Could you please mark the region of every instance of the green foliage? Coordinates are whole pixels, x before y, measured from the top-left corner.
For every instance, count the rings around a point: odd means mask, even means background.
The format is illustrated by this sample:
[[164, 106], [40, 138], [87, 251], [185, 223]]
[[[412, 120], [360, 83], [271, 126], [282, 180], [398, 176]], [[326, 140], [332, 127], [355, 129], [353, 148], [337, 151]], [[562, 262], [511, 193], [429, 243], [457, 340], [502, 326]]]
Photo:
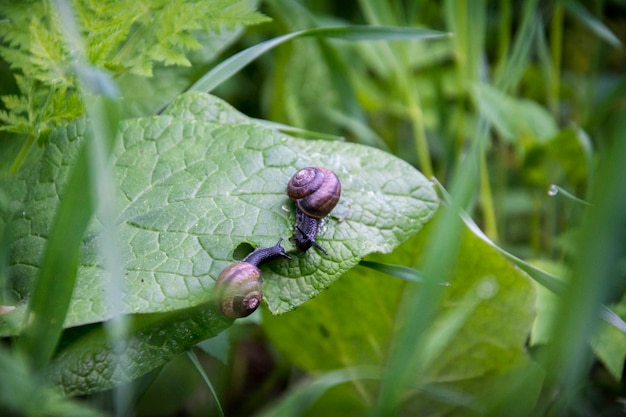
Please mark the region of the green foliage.
[[[184, 97], [162, 116], [129, 121], [120, 126], [121, 140], [112, 157], [116, 182], [121, 185], [117, 207], [121, 214], [117, 234], [124, 255], [125, 285], [122, 302], [122, 313], [155, 313], [194, 306], [211, 300], [212, 281], [232, 259], [234, 249], [243, 243], [270, 247], [279, 236], [288, 236], [295, 217], [281, 208], [290, 206], [285, 187], [295, 167], [322, 165], [335, 170], [344, 183], [342, 201], [326, 224], [319, 240], [332, 255], [325, 257], [310, 253], [265, 273], [265, 298], [273, 312], [285, 312], [315, 296], [371, 251], [387, 252], [420, 229], [435, 210], [437, 203], [433, 189], [426, 179], [408, 165], [375, 149], [345, 144], [323, 142], [325, 154], [316, 153], [320, 142], [294, 139], [242, 121], [244, 117], [213, 97], [195, 93], [192, 97]], [[79, 151], [84, 133], [83, 122], [62, 128], [53, 136], [55, 145], [42, 157], [41, 163], [19, 173], [3, 185], [14, 199], [10, 204], [20, 213], [44, 213], [33, 223], [28, 217], [10, 215], [5, 220], [13, 232], [12, 265], [9, 270], [10, 279], [16, 283], [23, 298], [28, 298], [30, 292], [23, 284], [34, 281], [39, 261], [60, 197], [50, 179], [63, 189], [68, 172]], [[99, 251], [100, 227], [94, 223], [85, 236], [78, 279], [65, 325], [72, 326], [110, 319], [112, 312], [107, 299], [93, 296], [107, 291]], [[377, 173], [370, 161], [378, 168], [384, 167], [384, 173]], [[25, 184], [42, 184], [31, 190]], [[220, 119], [225, 124], [205, 123]], [[20, 308], [11, 314], [22, 314]], [[301, 271], [294, 278], [293, 270]]]
[[497, 89], [486, 84], [475, 85], [476, 102], [479, 110], [504, 140], [522, 144], [529, 142], [540, 145], [551, 139], [557, 132], [556, 122], [546, 109], [540, 105], [527, 100], [516, 100], [507, 96]]
[[64, 396], [52, 385], [42, 380], [39, 375], [32, 372], [26, 359], [18, 355], [10, 353], [3, 347], [0, 351], [0, 375], [4, 377], [0, 379], [0, 412], [4, 415], [38, 415], [80, 417], [97, 417], [104, 416], [104, 413], [75, 402]]
[[[183, 95], [163, 116], [127, 121], [120, 126], [121, 138], [112, 155], [116, 183], [121, 186], [116, 207], [120, 214], [116, 233], [126, 274], [119, 307], [115, 307], [105, 295], [108, 291], [100, 248], [103, 234], [99, 222], [93, 222], [83, 240], [77, 280], [64, 325], [69, 327], [108, 320], [117, 314], [160, 313], [213, 304], [213, 281], [233, 257], [234, 250], [241, 245], [271, 246], [279, 236], [289, 236], [295, 216], [284, 190], [295, 167], [322, 165], [337, 171], [343, 183], [342, 201], [327, 221], [318, 239], [330, 256], [308, 253], [264, 271], [264, 297], [273, 312], [286, 312], [318, 294], [370, 252], [388, 252], [422, 227], [438, 206], [432, 185], [409, 165], [376, 149], [336, 142], [323, 142], [325, 154], [319, 153], [320, 142], [295, 139], [258, 126], [215, 97], [197, 93]], [[81, 120], [56, 131], [52, 136], [55, 146], [48, 147], [40, 162], [0, 184], [12, 197], [8, 204], [17, 210], [3, 219], [12, 233], [11, 262], [8, 273], [16, 291], [26, 300], [32, 292], [27, 283], [34, 282], [61, 196], [55, 190], [67, 188], [66, 179], [84, 141], [85, 123]], [[58, 353], [53, 365], [56, 380], [70, 393], [84, 393], [107, 388], [139, 376], [224, 327], [215, 317], [197, 329], [193, 320], [157, 328], [151, 319], [149, 327], [131, 331], [126, 362], [135, 364], [123, 377], [114, 375], [115, 361], [107, 341], [107, 333], [101, 329], [77, 340]], [[155, 334], [178, 332], [196, 336], [184, 342], [179, 335], [173, 348], [159, 343], [158, 359], [147, 354]], [[20, 331], [14, 326], [25, 312], [25, 305], [2, 317], [0, 332], [5, 335]], [[77, 369], [88, 369], [98, 357], [99, 371], [82, 375]], [[212, 317], [203, 310], [187, 316]], [[31, 220], [31, 213], [43, 213]], [[30, 189], [26, 184], [39, 184]]]
[[[405, 413], [431, 415], [422, 410], [435, 409], [448, 415], [467, 415], [469, 409], [479, 408], [484, 405], [499, 376], [505, 375], [532, 364], [523, 346], [533, 320], [534, 288], [526, 276], [503, 259], [496, 250], [466, 230], [463, 235], [460, 250], [463, 254], [453, 266], [449, 282], [445, 283], [446, 292], [427, 339], [427, 345], [414, 347], [420, 352], [420, 374], [412, 377], [415, 382]], [[371, 270], [355, 268], [319, 297], [290, 314], [279, 316], [263, 315], [264, 323], [272, 343], [294, 363], [309, 372], [359, 366], [383, 366], [388, 355], [399, 303], [406, 285], [415, 285], [390, 277], [382, 277]], [[415, 237], [406, 242], [390, 255], [373, 257], [400, 264], [419, 267], [423, 263], [424, 247], [433, 229], [431, 224]], [[356, 383], [343, 389], [345, 396], [351, 390], [359, 390], [364, 407], [375, 400], [378, 384]], [[414, 327], [415, 317], [401, 317], [399, 326]], [[317, 414], [332, 415], [334, 405], [330, 402], [327, 409], [317, 408]], [[335, 311], [351, 311], [346, 315], [336, 316]], [[465, 400], [455, 405], [454, 398]], [[525, 406], [534, 402], [529, 398]]]
[[195, 31], [218, 32], [223, 26], [228, 29], [243, 26], [258, 24], [269, 20], [251, 8], [247, 1], [237, 0], [227, 0], [196, 2], [178, 0], [146, 2], [127, 1], [119, 2], [82, 1], [76, 3], [76, 11], [85, 34], [85, 46], [89, 61], [100, 67], [109, 69], [116, 74], [129, 72], [145, 76], [151, 76], [154, 63], [162, 63], [166, 65], [191, 66], [191, 62], [185, 55], [186, 51], [202, 48], [194, 36]]
[[[87, 60], [96, 66], [108, 70], [117, 77], [127, 74], [134, 74], [144, 77], [152, 77], [154, 65], [177, 66], [191, 66], [187, 53], [202, 48], [197, 38], [203, 33], [234, 29], [242, 26], [258, 24], [269, 20], [243, 0], [197, 1], [106, 1], [78, 0], [73, 2]], [[55, 10], [46, 0], [32, 0], [21, 2], [3, 0], [0, 6], [0, 38], [4, 44], [0, 48], [0, 55], [16, 72], [16, 80], [19, 94], [4, 96], [3, 100], [6, 110], [0, 110], [0, 119], [4, 124], [0, 129], [32, 136], [42, 139], [56, 126], [80, 116], [84, 112], [73, 67], [76, 51], [69, 52], [61, 28], [63, 24]]]
[[[240, 51], [219, 62], [211, 62], [242, 35], [241, 28], [266, 21], [250, 1], [71, 1], [70, 13], [56, 11], [64, 2], [0, 0], [0, 67], [16, 81], [2, 84], [0, 141], [0, 334], [15, 340], [10, 351], [0, 351], [0, 413], [96, 415], [51, 390], [51, 382], [66, 393], [111, 400], [115, 415], [129, 415], [160, 367], [168, 367], [148, 394], [150, 413], [176, 413], [183, 403], [193, 415], [222, 413], [208, 392], [214, 389], [227, 415], [322, 415], [382, 416], [395, 415], [565, 416], [581, 412], [601, 416], [623, 414], [623, 368], [626, 355], [625, 217], [626, 117], [622, 10], [617, 2], [559, 1], [547, 8], [542, 2], [386, 2], [363, 0], [356, 3], [267, 0], [263, 5], [273, 24], [255, 26], [232, 48]], [[293, 205], [285, 195], [285, 182], [298, 167], [315, 164], [337, 171], [345, 189], [339, 205], [323, 225], [318, 239], [329, 255], [314, 250], [262, 266], [264, 301], [261, 313], [233, 323], [216, 312], [212, 290], [218, 272], [254, 247], [274, 245], [278, 237], [292, 251]], [[168, 379], [188, 364], [172, 360], [201, 341], [205, 353], [198, 357], [213, 383], [205, 395]], [[444, 202], [439, 206], [430, 176]]]
[[104, 325], [94, 326], [77, 335], [70, 332], [61, 342], [61, 346], [46, 372], [46, 377], [67, 394], [81, 395], [100, 391], [128, 383], [163, 365], [201, 341], [215, 336], [233, 323], [219, 314], [213, 304], [205, 304], [201, 306], [178, 310], [174, 312], [136, 315], [131, 318], [126, 338], [118, 345], [111, 342], [111, 334]]

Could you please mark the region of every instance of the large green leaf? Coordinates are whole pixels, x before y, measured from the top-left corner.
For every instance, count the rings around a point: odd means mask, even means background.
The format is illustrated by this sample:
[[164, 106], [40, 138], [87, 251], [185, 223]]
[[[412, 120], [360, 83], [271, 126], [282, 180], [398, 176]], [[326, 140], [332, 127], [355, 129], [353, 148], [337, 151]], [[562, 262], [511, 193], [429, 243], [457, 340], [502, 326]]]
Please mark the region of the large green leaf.
[[[126, 274], [120, 311], [112, 311], [106, 296], [109, 284], [100, 264], [102, 256], [98, 250], [100, 228], [96, 219], [85, 236], [78, 279], [65, 325], [72, 326], [106, 320], [120, 313], [159, 313], [188, 308], [211, 301], [214, 280], [224, 267], [233, 261], [233, 252], [242, 244], [270, 246], [280, 237], [289, 238], [295, 217], [294, 208], [285, 193], [287, 181], [297, 168], [310, 165], [322, 165], [335, 170], [343, 184], [342, 200], [324, 224], [318, 242], [329, 252], [327, 257], [314, 250], [263, 269], [265, 300], [274, 313], [286, 312], [317, 295], [368, 253], [389, 251], [420, 229], [437, 208], [437, 199], [430, 182], [408, 164], [390, 155], [372, 148], [339, 142], [307, 141], [293, 138], [254, 124], [243, 124], [244, 117], [222, 102], [208, 95], [195, 93], [184, 96], [164, 115], [123, 122], [112, 162], [120, 193], [115, 197], [119, 211], [117, 236]], [[13, 288], [26, 301], [31, 283], [36, 275], [52, 218], [65, 185], [65, 179], [84, 134], [84, 123], [77, 122], [57, 130], [41, 161], [0, 185], [8, 190], [14, 214], [7, 221], [12, 234], [9, 273]], [[16, 333], [15, 323], [23, 312], [23, 307], [4, 317], [0, 324], [1, 334]]]
[[48, 370], [49, 378], [63, 389], [65, 393], [77, 395], [90, 393], [110, 388], [131, 381], [164, 364], [201, 341], [214, 336], [229, 326], [232, 322], [216, 312], [211, 304], [204, 305], [167, 313], [144, 314], [134, 315], [129, 319], [129, 336], [123, 341], [112, 342], [110, 333], [104, 325], [84, 326], [66, 332], [61, 348]]
[[[534, 288], [527, 276], [510, 264], [494, 249], [467, 230], [460, 245], [460, 254], [452, 267], [452, 275], [438, 314], [428, 332], [426, 345], [414, 349], [423, 349], [424, 374], [413, 376], [417, 394], [406, 405], [410, 410], [420, 410], [420, 415], [466, 415], [473, 403], [480, 404], [490, 387], [494, 388], [500, 377], [531, 364], [524, 347], [533, 320], [534, 302]], [[389, 339], [399, 319], [405, 326], [411, 326], [411, 317], [396, 317], [398, 303], [406, 285], [413, 285], [369, 269], [354, 268], [318, 298], [289, 314], [280, 316], [264, 315], [264, 327], [273, 343], [293, 362], [308, 371], [326, 370], [361, 365], [383, 365], [388, 355]], [[430, 228], [428, 228], [404, 244], [390, 256], [384, 256], [385, 261], [407, 265], [418, 265]], [[376, 400], [375, 386], [358, 385], [357, 389], [366, 402]], [[331, 410], [316, 410], [319, 414], [332, 415]], [[530, 401], [523, 406], [532, 406], [532, 396], [522, 401]], [[463, 398], [463, 403], [454, 402]]]

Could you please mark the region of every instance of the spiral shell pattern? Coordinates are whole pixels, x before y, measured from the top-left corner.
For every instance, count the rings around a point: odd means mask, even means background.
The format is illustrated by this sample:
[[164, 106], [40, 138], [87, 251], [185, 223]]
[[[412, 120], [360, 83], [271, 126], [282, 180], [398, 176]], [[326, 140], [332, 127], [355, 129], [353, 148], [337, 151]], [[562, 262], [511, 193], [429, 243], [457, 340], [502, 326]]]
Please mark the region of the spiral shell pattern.
[[251, 314], [260, 306], [262, 299], [261, 274], [258, 268], [250, 263], [246, 262], [235, 262], [224, 269], [218, 277], [214, 288], [218, 310], [225, 316], [233, 319], [245, 317]]
[[336, 174], [332, 171], [328, 169], [320, 167], [308, 167], [300, 170], [293, 175], [288, 184], [288, 194], [291, 200], [295, 201], [298, 208], [308, 216], [319, 219], [326, 217], [338, 203], [341, 193], [341, 184]]

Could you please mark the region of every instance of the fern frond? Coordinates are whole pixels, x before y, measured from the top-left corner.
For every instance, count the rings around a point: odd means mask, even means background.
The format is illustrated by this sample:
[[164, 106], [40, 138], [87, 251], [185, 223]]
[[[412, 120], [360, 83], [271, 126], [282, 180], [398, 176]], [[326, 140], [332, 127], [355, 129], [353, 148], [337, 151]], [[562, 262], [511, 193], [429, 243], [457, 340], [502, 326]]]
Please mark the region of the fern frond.
[[30, 42], [30, 21], [35, 16], [42, 16], [46, 15], [44, 3], [38, 0], [26, 0], [22, 1], [0, 0], [0, 13], [2, 21], [0, 24], [0, 37], [8, 47], [17, 49], [28, 50]]
[[217, 17], [217, 24], [222, 24], [231, 29], [237, 26], [246, 26], [264, 23], [270, 20], [269, 18], [257, 12], [250, 8], [248, 2], [244, 0], [241, 0], [223, 9], [221, 13]]
[[59, 88], [51, 92], [43, 107], [42, 111], [43, 115], [42, 120], [43, 130], [47, 131], [51, 130], [58, 125], [67, 121], [75, 119], [81, 116], [84, 112], [83, 103], [80, 96], [76, 90], [68, 90]]
[[43, 27], [34, 17], [31, 22], [30, 62], [30, 66], [22, 69], [25, 75], [29, 76], [46, 84], [60, 84], [67, 87], [71, 86], [73, 77], [70, 68], [68, 55], [61, 40], [62, 38], [58, 32], [55, 33], [52, 28]]
[[270, 19], [257, 12], [246, 0], [219, 0], [205, 1], [175, 0], [157, 0], [149, 2], [133, 1], [123, 1], [103, 2], [99, 0], [79, 0], [77, 4], [77, 10], [85, 29], [87, 50], [91, 61], [99, 66], [107, 68], [119, 74], [127, 72], [145, 76], [151, 76], [154, 63], [169, 65], [190, 66], [185, 53], [202, 47], [193, 35], [197, 31], [215, 31], [225, 26], [230, 28], [260, 23]]
[[29, 52], [21, 49], [16, 49], [0, 46], [0, 55], [9, 65], [11, 69], [16, 70], [21, 70], [29, 66], [30, 62], [31, 56]]
[[[87, 60], [95, 66], [109, 70], [116, 76], [128, 73], [151, 77], [154, 64], [191, 66], [186, 54], [202, 46], [195, 36], [200, 32], [215, 32], [224, 27], [230, 28], [264, 22], [267, 18], [253, 9], [248, 0], [71, 0], [82, 35]], [[83, 109], [72, 68], [72, 58], [68, 52], [62, 35], [60, 18], [47, 0], [0, 0], [0, 56], [9, 63], [16, 79], [20, 95], [2, 97], [5, 109], [0, 114], [1, 130], [27, 134], [37, 137], [63, 122], [81, 116]]]
[[6, 108], [12, 112], [18, 114], [23, 113], [27, 113], [29, 109], [28, 102], [25, 96], [11, 95], [5, 95], [1, 97]]
[[32, 126], [27, 118], [11, 112], [0, 110], [0, 127], [0, 131], [5, 131], [14, 133], [19, 134], [28, 134], [31, 130]]

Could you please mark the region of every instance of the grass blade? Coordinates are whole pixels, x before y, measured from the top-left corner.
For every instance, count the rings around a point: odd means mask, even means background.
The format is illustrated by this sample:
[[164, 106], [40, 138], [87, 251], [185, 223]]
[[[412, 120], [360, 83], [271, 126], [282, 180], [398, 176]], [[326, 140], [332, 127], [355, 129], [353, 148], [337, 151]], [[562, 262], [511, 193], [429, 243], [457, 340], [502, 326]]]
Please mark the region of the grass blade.
[[[459, 215], [463, 221], [472, 231], [477, 236], [493, 247], [497, 250], [510, 261], [524, 271], [534, 280], [538, 283], [554, 293], [560, 295], [564, 293], [566, 289], [566, 284], [562, 279], [551, 274], [519, 258], [498, 246], [484, 234], [469, 215], [463, 211], [459, 211]], [[626, 333], [626, 323], [614, 312], [606, 306], [602, 306], [599, 317], [609, 324], [621, 331]], [[443, 187], [442, 185], [436, 182], [442, 194], [444, 202], [450, 203], [451, 197]], [[582, 200], [586, 204], [590, 204]]]
[[304, 383], [292, 390], [276, 405], [260, 415], [260, 417], [299, 416], [303, 414], [324, 392], [333, 387], [351, 381], [366, 379], [380, 379], [380, 369], [371, 367], [359, 367], [357, 368], [348, 368], [330, 372], [324, 374], [312, 381]]
[[359, 265], [375, 270], [382, 272], [387, 274], [407, 281], [419, 283], [423, 281], [423, 277], [419, 271], [413, 268], [408, 267], [401, 265], [386, 264], [384, 263], [361, 260], [359, 263]]
[[87, 155], [83, 147], [59, 206], [45, 250], [39, 275], [30, 300], [26, 326], [18, 342], [19, 348], [32, 360], [33, 366], [37, 369], [43, 368], [51, 358], [60, 336], [76, 279], [79, 261], [79, 253], [83, 235], [93, 212], [92, 196], [90, 188], [89, 170], [87, 164]]
[[[82, 148], [64, 191], [47, 242], [40, 269], [30, 302], [24, 330], [17, 345], [31, 358], [35, 370], [43, 368], [50, 360], [60, 337], [68, 308], [73, 292], [77, 276], [82, 238], [94, 211], [96, 198], [94, 186], [95, 178], [99, 173], [92, 168], [96, 159], [102, 164], [111, 148], [117, 129], [118, 113], [115, 99], [101, 97], [114, 95], [117, 90], [112, 80], [108, 75], [93, 67], [82, 64], [78, 53], [74, 69], [83, 89], [92, 91], [98, 96], [90, 97], [86, 106], [91, 129], [87, 129], [87, 135], [91, 137]], [[70, 8], [65, 2], [59, 0], [56, 5], [61, 13], [66, 31], [66, 41], [71, 49], [83, 50], [79, 46], [80, 40]]]
[[622, 44], [618, 37], [600, 20], [591, 14], [583, 5], [576, 1], [567, 1], [565, 4], [566, 9], [571, 13], [584, 25], [592, 32], [610, 45], [616, 48], [620, 48]]
[[224, 417], [224, 413], [218, 396], [209, 378], [201, 364], [197, 356], [193, 350], [187, 351], [187, 355], [202, 377], [210, 391], [213, 397], [216, 404], [218, 414], [220, 417]]
[[371, 26], [343, 26], [341, 27], [330, 27], [309, 29], [295, 32], [274, 38], [244, 50], [223, 61], [190, 87], [189, 91], [195, 91], [210, 92], [259, 56], [290, 40], [301, 37], [324, 37], [355, 41], [383, 41], [402, 40], [431, 39], [451, 36], [446, 33], [434, 30], [399, 27]]

